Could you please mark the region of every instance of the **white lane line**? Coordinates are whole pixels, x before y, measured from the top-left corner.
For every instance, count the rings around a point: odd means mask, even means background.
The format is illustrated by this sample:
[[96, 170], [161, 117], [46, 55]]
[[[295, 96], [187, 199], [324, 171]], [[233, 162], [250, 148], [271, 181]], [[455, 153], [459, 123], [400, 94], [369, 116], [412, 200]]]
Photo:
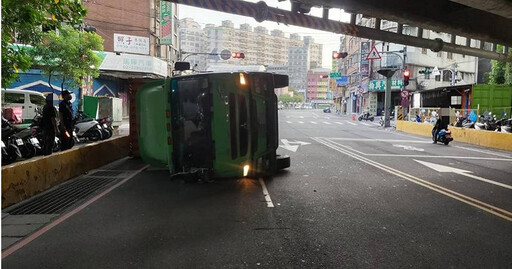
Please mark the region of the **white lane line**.
[[396, 154], [398, 155], [392, 154], [365, 154], [366, 156], [383, 157], [397, 157], [418, 158], [432, 158], [453, 159], [457, 159], [478, 160], [499, 161], [512, 162], [512, 159], [503, 158], [481, 157], [459, 156], [449, 156], [439, 155], [441, 156], [433, 155], [402, 155]]
[[347, 120], [345, 120], [346, 122], [352, 125], [358, 125]]
[[290, 124], [291, 123], [293, 122], [290, 121], [285, 121]]
[[390, 139], [380, 139], [362, 138], [326, 138], [324, 139], [334, 140], [351, 141], [370, 142], [393, 142], [412, 143], [425, 143], [430, 144], [433, 142], [426, 140], [410, 140]]
[[305, 123], [302, 121], [298, 121], [298, 123], [303, 124]]
[[330, 117], [323, 117], [326, 119], [330, 119]]
[[286, 118], [290, 118], [290, 116], [286, 116]]
[[392, 174], [414, 183], [432, 190], [444, 195], [485, 211], [512, 222], [512, 212], [502, 209], [454, 191], [420, 178], [416, 177], [372, 160], [361, 156], [342, 148], [343, 146], [332, 145], [328, 139], [313, 138], [312, 139], [328, 147], [355, 159], [363, 162], [374, 167]]
[[317, 122], [311, 121], [309, 121], [313, 124], [317, 124]]
[[299, 116], [299, 118], [303, 119], [305, 117], [303, 116]]
[[329, 125], [331, 125], [331, 123], [325, 121], [322, 123]]
[[343, 123], [339, 122], [335, 122], [336, 124], [343, 125]]
[[483, 150], [469, 148], [458, 146], [454, 146], [457, 148], [463, 149], [476, 152], [492, 155], [498, 156], [506, 158], [512, 158], [512, 156], [504, 154], [495, 153]]
[[367, 126], [371, 126], [371, 125], [367, 123], [361, 122], [361, 124]]
[[262, 187], [262, 189], [265, 199], [267, 203], [267, 207], [274, 207], [274, 205], [269, 194], [266, 186], [262, 178], [259, 178], [259, 181]]

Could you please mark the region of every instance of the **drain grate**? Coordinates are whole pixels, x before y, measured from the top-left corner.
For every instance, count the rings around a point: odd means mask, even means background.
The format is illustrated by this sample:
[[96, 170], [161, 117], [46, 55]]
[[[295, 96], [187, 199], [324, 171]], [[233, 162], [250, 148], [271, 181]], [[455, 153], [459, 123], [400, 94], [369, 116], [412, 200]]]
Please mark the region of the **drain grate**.
[[12, 209], [7, 212], [12, 215], [39, 214], [57, 214], [62, 212], [67, 208], [74, 204], [75, 202], [84, 198], [101, 188], [118, 179], [119, 178], [107, 177], [82, 177], [72, 182], [60, 186], [30, 201]]
[[87, 176], [92, 177], [118, 177], [125, 172], [123, 171], [98, 171], [91, 174]]

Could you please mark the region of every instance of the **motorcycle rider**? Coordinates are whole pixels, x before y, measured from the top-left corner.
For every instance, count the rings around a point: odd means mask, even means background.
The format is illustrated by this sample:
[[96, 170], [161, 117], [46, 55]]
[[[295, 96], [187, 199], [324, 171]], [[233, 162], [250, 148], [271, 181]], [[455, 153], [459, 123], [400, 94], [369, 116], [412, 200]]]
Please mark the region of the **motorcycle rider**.
[[433, 144], [436, 144], [437, 142], [439, 132], [443, 129], [445, 129], [447, 128], [446, 124], [443, 123], [442, 119], [438, 119], [436, 122], [432, 131], [433, 139]]

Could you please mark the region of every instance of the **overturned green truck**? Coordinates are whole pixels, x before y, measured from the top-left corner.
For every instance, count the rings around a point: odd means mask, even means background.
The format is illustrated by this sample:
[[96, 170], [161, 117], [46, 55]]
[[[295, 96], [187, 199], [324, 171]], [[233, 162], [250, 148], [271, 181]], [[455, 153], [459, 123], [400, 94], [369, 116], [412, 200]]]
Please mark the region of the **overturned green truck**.
[[136, 99], [139, 149], [142, 159], [151, 165], [168, 167], [172, 176], [182, 176], [199, 179], [238, 177], [256, 177], [273, 175], [276, 171], [290, 167], [290, 157], [277, 155], [278, 141], [278, 132], [277, 97], [273, 89], [288, 86], [288, 76], [257, 72], [240, 72], [236, 73], [210, 73], [187, 75], [169, 78], [146, 84], [137, 93]]

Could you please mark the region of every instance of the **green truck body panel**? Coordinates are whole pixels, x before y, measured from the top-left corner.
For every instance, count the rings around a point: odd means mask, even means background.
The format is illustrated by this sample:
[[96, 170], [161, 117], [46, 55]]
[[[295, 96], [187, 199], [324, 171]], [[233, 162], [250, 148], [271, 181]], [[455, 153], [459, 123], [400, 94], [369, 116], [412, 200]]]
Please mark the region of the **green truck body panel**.
[[138, 130], [140, 155], [145, 162], [155, 166], [167, 166], [169, 159], [168, 154], [166, 125], [168, 121], [165, 112], [168, 106], [168, 95], [165, 89], [165, 80], [161, 80], [145, 84], [137, 93], [136, 99]]

